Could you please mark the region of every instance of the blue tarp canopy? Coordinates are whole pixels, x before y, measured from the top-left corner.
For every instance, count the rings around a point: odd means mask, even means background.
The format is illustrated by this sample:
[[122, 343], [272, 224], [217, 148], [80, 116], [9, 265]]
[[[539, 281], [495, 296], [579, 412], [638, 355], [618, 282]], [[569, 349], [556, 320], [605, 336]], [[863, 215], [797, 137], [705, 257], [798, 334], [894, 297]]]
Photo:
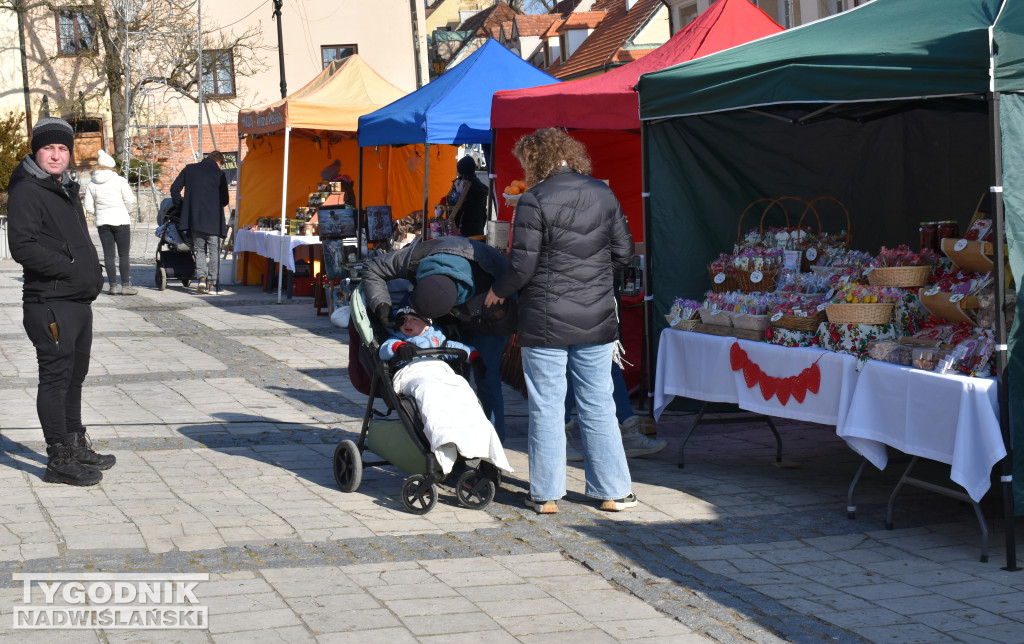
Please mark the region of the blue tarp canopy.
[[555, 78], [531, 65], [496, 41], [490, 39], [466, 59], [430, 83], [376, 111], [359, 118], [358, 141], [360, 146], [397, 145], [421, 143], [439, 144], [491, 143], [490, 115], [493, 93], [499, 90], [527, 88], [559, 82]]

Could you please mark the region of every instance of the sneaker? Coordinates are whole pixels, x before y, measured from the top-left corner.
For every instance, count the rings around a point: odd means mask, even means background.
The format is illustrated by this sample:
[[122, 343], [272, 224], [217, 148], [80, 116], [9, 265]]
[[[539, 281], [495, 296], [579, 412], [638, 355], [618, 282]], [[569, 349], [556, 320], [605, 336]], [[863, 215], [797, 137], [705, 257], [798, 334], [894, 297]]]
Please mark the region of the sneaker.
[[200, 279], [197, 285], [197, 291], [196, 289], [197, 294], [206, 294], [208, 291], [207, 284], [205, 279]]
[[138, 294], [138, 289], [129, 283], [121, 285], [121, 289], [120, 293], [127, 296], [134, 295]]
[[540, 501], [536, 501], [527, 496], [525, 503], [527, 507], [534, 509], [537, 514], [554, 514], [559, 512], [556, 500]]
[[654, 454], [666, 448], [668, 444], [667, 440], [650, 438], [640, 432], [640, 425], [638, 417], [634, 416], [625, 421], [620, 427], [623, 445], [627, 458], [639, 457]]
[[621, 499], [603, 501], [600, 506], [600, 510], [604, 511], [615, 512], [622, 511], [626, 509], [636, 507], [638, 504], [638, 500], [635, 494], [631, 493]]
[[108, 291], [109, 295], [120, 295], [122, 292], [122, 286], [119, 282], [118, 284], [110, 284]]
[[102, 480], [102, 472], [82, 464], [73, 456], [74, 438], [69, 436], [64, 442], [51, 445], [47, 445], [48, 460], [44, 475], [44, 481], [51, 483], [60, 483], [77, 486], [89, 486], [97, 484]]
[[567, 442], [566, 449], [566, 458], [567, 462], [580, 462], [584, 461], [584, 457], [582, 453], [574, 447]]
[[73, 440], [72, 449], [73, 458], [82, 464], [98, 470], [109, 470], [116, 462], [116, 457], [113, 455], [102, 455], [96, 452], [92, 448], [92, 443], [88, 433], [74, 433], [71, 435]]

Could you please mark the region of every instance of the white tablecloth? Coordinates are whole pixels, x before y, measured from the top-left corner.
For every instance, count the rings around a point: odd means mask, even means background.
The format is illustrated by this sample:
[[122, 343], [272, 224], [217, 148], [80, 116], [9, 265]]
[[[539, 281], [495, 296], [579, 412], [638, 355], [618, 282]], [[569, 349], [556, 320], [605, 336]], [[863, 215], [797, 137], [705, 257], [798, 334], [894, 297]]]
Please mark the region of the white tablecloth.
[[[812, 348], [786, 348], [770, 344], [714, 335], [665, 329], [660, 337], [655, 388], [654, 412], [657, 419], [675, 395], [707, 401], [737, 403], [742, 409], [774, 416], [834, 425], [845, 415], [857, 376], [856, 357]], [[729, 353], [732, 344], [738, 341], [751, 360], [770, 376], [781, 377], [795, 376], [817, 361], [821, 376], [819, 392], [815, 394], [808, 391], [802, 403], [791, 397], [783, 406], [775, 396], [766, 401], [759, 387], [747, 388], [742, 371], [732, 371]]]
[[[774, 416], [834, 425], [839, 436], [881, 470], [887, 465], [886, 445], [907, 454], [919, 456], [952, 465], [951, 479], [963, 487], [974, 500], [980, 500], [990, 486], [990, 469], [1006, 455], [999, 429], [995, 380], [940, 374], [869, 360], [858, 374], [855, 357], [809, 348], [788, 348], [727, 337], [665, 329], [662, 333], [658, 352], [654, 407], [657, 418], [676, 395], [709, 401], [737, 403], [742, 409]], [[732, 371], [729, 350], [735, 341], [766, 374], [779, 377], [794, 376], [822, 356], [817, 363], [822, 373], [819, 394], [808, 393], [802, 404], [791, 397], [784, 407], [775, 396], [766, 401], [758, 386], [747, 388], [741, 371]]]
[[850, 446], [881, 470], [887, 465], [887, 445], [905, 453], [919, 456], [951, 465], [951, 480], [962, 486], [975, 501], [980, 500], [990, 486], [991, 468], [1006, 455], [1000, 431], [997, 407], [997, 382], [993, 379], [939, 374], [870, 360], [861, 372], [848, 414], [837, 428], [837, 434], [845, 439]]
[[[253, 231], [241, 228], [236, 234], [234, 245], [235, 252], [253, 252], [281, 263], [282, 234], [275, 231]], [[293, 273], [295, 269], [294, 254], [295, 248], [306, 245], [320, 244], [319, 236], [299, 236], [285, 235], [285, 245], [287, 249], [283, 261], [285, 267]]]

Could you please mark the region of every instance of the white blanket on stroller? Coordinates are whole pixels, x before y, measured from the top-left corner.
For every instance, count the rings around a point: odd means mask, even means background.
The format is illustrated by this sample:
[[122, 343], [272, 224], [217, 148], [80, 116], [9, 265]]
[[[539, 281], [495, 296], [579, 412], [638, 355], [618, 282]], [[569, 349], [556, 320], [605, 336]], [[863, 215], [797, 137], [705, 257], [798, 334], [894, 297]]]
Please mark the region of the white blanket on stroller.
[[445, 474], [450, 472], [459, 453], [467, 460], [480, 458], [507, 472], [512, 472], [496, 432], [484, 413], [475, 394], [466, 379], [455, 373], [448, 364], [439, 359], [425, 358], [416, 360], [399, 370], [394, 377], [394, 390], [417, 401], [424, 424], [424, 432], [430, 442], [430, 446]]

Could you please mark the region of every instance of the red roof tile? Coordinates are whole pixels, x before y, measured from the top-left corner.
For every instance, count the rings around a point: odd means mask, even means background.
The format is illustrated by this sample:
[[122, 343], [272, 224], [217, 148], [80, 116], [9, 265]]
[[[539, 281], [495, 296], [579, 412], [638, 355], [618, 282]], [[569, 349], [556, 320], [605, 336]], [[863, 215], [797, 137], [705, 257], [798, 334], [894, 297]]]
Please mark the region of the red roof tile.
[[497, 34], [502, 22], [513, 20], [518, 14], [503, 0], [501, 0], [492, 6], [482, 10], [470, 17], [457, 27], [457, 31], [470, 31], [479, 36], [492, 37]]
[[[663, 6], [662, 0], [638, 0], [630, 10], [626, 12], [626, 0], [596, 0], [593, 9], [606, 11], [608, 13], [594, 31], [560, 67], [556, 73], [547, 70], [557, 77], [563, 79], [604, 71], [607, 67], [639, 58], [642, 52], [651, 51], [644, 49], [623, 50], [623, 46], [657, 10]], [[630, 52], [621, 55], [628, 57], [620, 61], [615, 58], [621, 52]]]
[[559, 20], [558, 16], [550, 14], [538, 14], [534, 15], [524, 14], [519, 14], [513, 19], [520, 36], [541, 36], [547, 32], [551, 25]]
[[575, 28], [584, 28], [593, 29], [597, 27], [607, 15], [607, 11], [590, 11], [586, 12], [575, 12], [569, 15], [562, 23], [558, 29], [559, 32]]

